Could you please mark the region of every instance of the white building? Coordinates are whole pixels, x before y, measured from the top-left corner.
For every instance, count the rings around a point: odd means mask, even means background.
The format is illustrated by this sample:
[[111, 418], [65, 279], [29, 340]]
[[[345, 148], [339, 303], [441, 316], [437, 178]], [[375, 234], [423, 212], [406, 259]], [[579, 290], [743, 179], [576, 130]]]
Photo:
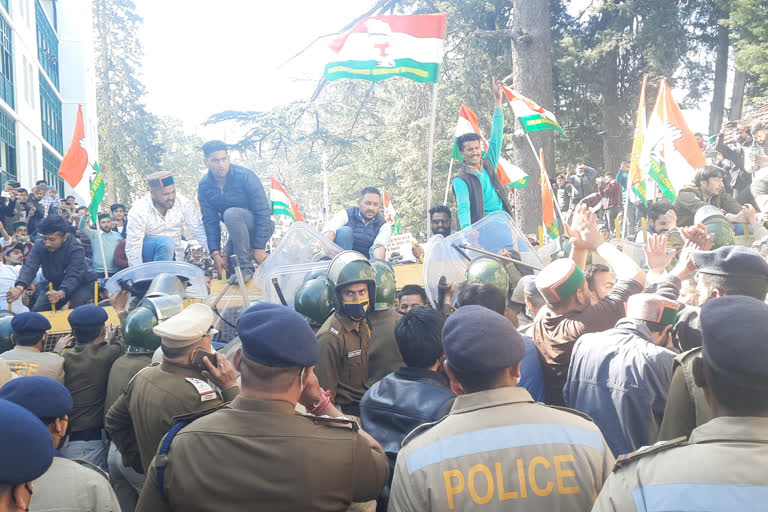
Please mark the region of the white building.
[[61, 160], [71, 142], [78, 104], [83, 106], [86, 134], [92, 161], [97, 150], [97, 127], [91, 5], [90, 0], [0, 0], [0, 179], [3, 184], [9, 180], [16, 180], [29, 190], [37, 180], [44, 179], [64, 197], [73, 191], [57, 175]]

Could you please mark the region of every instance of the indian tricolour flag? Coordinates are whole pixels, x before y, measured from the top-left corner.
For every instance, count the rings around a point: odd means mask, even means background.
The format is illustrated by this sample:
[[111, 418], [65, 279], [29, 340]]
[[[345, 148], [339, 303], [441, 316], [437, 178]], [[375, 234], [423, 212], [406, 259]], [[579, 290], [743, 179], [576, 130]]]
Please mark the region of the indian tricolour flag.
[[86, 141], [82, 105], [78, 105], [78, 109], [76, 123], [71, 144], [60, 165], [58, 175], [72, 187], [81, 200], [89, 202], [89, 211], [93, 224], [98, 224], [98, 214], [100, 204], [105, 194], [105, 185], [102, 174], [96, 162], [89, 164], [89, 157]]
[[524, 133], [528, 133], [541, 130], [554, 130], [566, 136], [566, 134], [557, 121], [553, 113], [545, 109], [533, 101], [508, 87], [504, 86], [504, 93], [516, 117], [522, 126]]
[[555, 210], [555, 205], [553, 193], [551, 187], [550, 180], [544, 164], [544, 153], [543, 148], [540, 151], [540, 174], [541, 188], [542, 210], [542, 218], [543, 224], [550, 238], [555, 239], [560, 236], [560, 229]]
[[649, 77], [645, 76], [642, 83], [637, 116], [630, 161], [629, 183], [631, 191], [634, 191], [635, 195], [641, 199], [643, 203], [647, 206], [645, 179], [643, 179], [643, 170], [640, 165], [641, 154], [644, 142], [646, 126], [646, 89], [648, 78]]
[[401, 232], [401, 224], [399, 218], [395, 209], [386, 190], [384, 190], [384, 216], [387, 222], [392, 225], [392, 233], [395, 235], [399, 235]]
[[343, 78], [362, 79], [372, 81], [379, 81], [395, 76], [403, 76], [417, 82], [438, 82], [439, 66], [443, 58], [443, 45], [446, 34], [446, 13], [441, 14], [376, 16], [365, 18], [357, 23], [352, 29], [332, 42], [330, 48], [335, 54], [332, 61], [326, 64], [324, 78], [329, 81]]
[[[456, 140], [459, 137], [468, 133], [477, 133], [481, 138], [481, 142], [484, 154], [488, 149], [489, 143], [482, 134], [479, 127], [476, 114], [466, 105], [461, 105], [458, 119], [454, 135], [454, 143], [451, 157], [463, 162]], [[528, 182], [529, 177], [523, 170], [501, 157], [497, 166], [497, 176], [503, 186], [510, 186], [514, 188], [524, 188]]]
[[274, 215], [285, 215], [290, 217], [295, 221], [302, 221], [304, 220], [299, 211], [297, 206], [285, 191], [281, 184], [273, 177], [271, 177], [270, 192], [270, 198], [272, 213]]

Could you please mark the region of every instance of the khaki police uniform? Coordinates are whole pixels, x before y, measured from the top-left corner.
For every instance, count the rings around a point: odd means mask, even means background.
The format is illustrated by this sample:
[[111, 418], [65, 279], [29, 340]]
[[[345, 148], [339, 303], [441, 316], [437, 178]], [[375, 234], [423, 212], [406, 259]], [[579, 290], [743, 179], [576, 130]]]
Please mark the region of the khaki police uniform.
[[701, 356], [701, 346], [685, 352], [677, 356], [674, 361], [674, 371], [669, 390], [663, 418], [660, 428], [658, 440], [669, 440], [683, 436], [687, 437], [697, 427], [709, 421], [712, 417], [711, 409], [706, 401], [703, 389], [696, 385], [693, 376], [693, 360]]
[[368, 363], [369, 372], [367, 386], [369, 387], [397, 369], [405, 365], [396, 342], [394, 332], [396, 324], [402, 316], [396, 310], [391, 309], [376, 311], [370, 311], [367, 316], [370, 320], [372, 332], [369, 346]]
[[42, 352], [32, 347], [16, 345], [12, 350], [0, 354], [0, 358], [4, 359], [8, 364], [12, 372], [19, 376], [30, 376], [34, 375], [48, 377], [52, 378], [63, 384], [65, 383], [64, 363], [64, 359], [58, 354], [50, 352]]
[[325, 389], [331, 391], [335, 403], [344, 413], [359, 416], [359, 403], [368, 386], [369, 374], [368, 363], [371, 334], [368, 324], [364, 319], [356, 329], [352, 320], [338, 313], [333, 313], [316, 334], [320, 351], [320, 357], [315, 369], [320, 385]]
[[224, 390], [221, 395], [215, 391], [198, 369], [165, 361], [160, 365], [147, 368], [137, 373], [125, 392], [108, 411], [106, 418], [106, 428], [113, 441], [123, 456], [124, 464], [142, 473], [146, 472], [162, 438], [174, 424], [173, 417], [216, 407], [232, 399], [240, 392], [237, 386]]
[[752, 417], [718, 417], [693, 430], [689, 440], [681, 439], [646, 448], [620, 458], [594, 505], [593, 512], [662, 510], [689, 511], [756, 511], [765, 509], [768, 487], [768, 418]]
[[95, 466], [82, 461], [74, 461], [59, 457], [54, 457], [52, 465], [44, 474], [33, 482], [34, 490], [29, 510], [33, 512], [88, 511], [120, 511], [121, 507], [109, 483], [108, 476]]
[[[388, 480], [388, 462], [384, 453], [371, 447], [366, 439], [357, 432], [357, 424], [350, 421], [297, 414], [290, 402], [251, 400], [239, 396], [229, 405], [196, 420], [181, 430], [174, 438], [167, 456], [154, 458], [136, 512], [177, 511], [310, 511], [344, 511], [352, 502], [373, 500]], [[158, 470], [164, 467], [163, 486], [169, 502], [164, 501], [158, 485]], [[218, 478], [211, 475], [212, 468], [237, 468]]]
[[614, 459], [599, 429], [584, 415], [575, 411], [537, 404], [524, 388], [507, 387], [458, 396], [448, 416], [439, 422], [419, 427], [407, 437], [398, 455], [388, 510], [398, 512], [465, 510], [588, 511], [613, 467]]

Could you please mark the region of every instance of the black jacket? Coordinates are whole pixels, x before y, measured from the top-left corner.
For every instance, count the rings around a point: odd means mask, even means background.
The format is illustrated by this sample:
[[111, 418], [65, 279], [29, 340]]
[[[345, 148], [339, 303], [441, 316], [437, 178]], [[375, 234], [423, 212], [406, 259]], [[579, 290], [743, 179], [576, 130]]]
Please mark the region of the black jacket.
[[65, 300], [70, 298], [71, 294], [82, 285], [95, 281], [98, 277], [91, 265], [87, 262], [84, 247], [70, 234], [68, 238], [58, 250], [49, 253], [42, 239], [35, 243], [22, 267], [18, 278], [15, 284], [27, 287], [34, 282], [38, 269], [42, 267], [43, 276], [52, 284], [55, 290], [65, 291]]

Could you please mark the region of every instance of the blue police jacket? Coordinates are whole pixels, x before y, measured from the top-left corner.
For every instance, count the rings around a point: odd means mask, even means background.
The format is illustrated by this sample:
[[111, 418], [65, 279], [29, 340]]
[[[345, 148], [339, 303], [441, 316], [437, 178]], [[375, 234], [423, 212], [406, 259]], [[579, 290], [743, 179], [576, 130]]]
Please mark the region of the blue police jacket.
[[629, 453], [656, 441], [664, 410], [673, 370], [674, 351], [654, 345], [651, 333], [643, 322], [625, 318], [616, 323], [615, 328], [602, 332], [586, 334], [577, 340], [572, 355], [566, 384], [563, 393], [566, 405], [591, 416], [602, 432], [614, 455]]
[[252, 249], [264, 249], [274, 230], [274, 224], [271, 219], [271, 206], [260, 180], [253, 171], [231, 163], [229, 173], [228, 171], [223, 191], [217, 184], [210, 171], [200, 180], [198, 187], [198, 198], [200, 206], [209, 249], [212, 252], [221, 249], [221, 229], [220, 222], [225, 211], [232, 207], [247, 209], [254, 215], [254, 226], [250, 233], [250, 243]]

